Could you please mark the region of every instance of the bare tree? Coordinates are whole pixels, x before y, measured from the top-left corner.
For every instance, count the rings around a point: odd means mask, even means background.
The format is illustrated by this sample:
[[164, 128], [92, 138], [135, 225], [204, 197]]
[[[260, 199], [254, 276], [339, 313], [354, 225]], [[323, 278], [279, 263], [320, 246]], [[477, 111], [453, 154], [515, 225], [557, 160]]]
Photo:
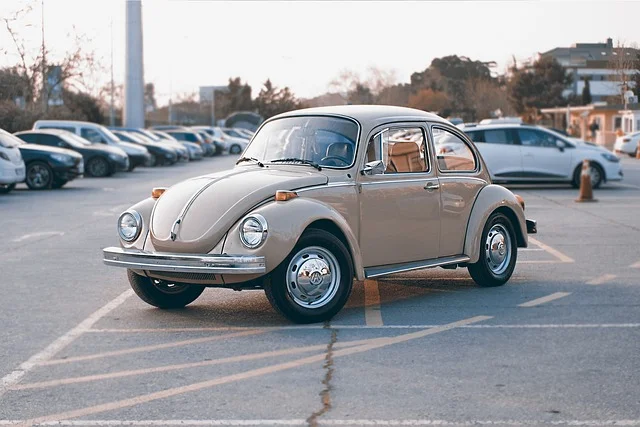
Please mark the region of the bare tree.
[[638, 48], [637, 44], [627, 45], [624, 42], [618, 41], [616, 46], [613, 51], [607, 67], [614, 72], [611, 76], [611, 79], [619, 84], [619, 98], [622, 104], [625, 104], [624, 93], [632, 88], [631, 82], [636, 81], [636, 74], [640, 72], [637, 62]]

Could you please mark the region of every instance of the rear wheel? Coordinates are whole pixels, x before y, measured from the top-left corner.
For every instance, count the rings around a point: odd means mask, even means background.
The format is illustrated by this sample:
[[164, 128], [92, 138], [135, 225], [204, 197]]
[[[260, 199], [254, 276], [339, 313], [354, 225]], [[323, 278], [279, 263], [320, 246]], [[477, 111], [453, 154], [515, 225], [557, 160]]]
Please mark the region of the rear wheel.
[[162, 309], [181, 308], [189, 304], [197, 299], [201, 295], [205, 288], [204, 286], [175, 283], [143, 276], [137, 274], [131, 270], [127, 270], [128, 279], [133, 290], [142, 300], [151, 305]]
[[89, 176], [94, 177], [105, 177], [110, 175], [111, 173], [110, 167], [108, 162], [105, 158], [101, 157], [94, 157], [87, 163], [86, 167], [86, 171]]
[[510, 220], [503, 214], [498, 212], [491, 215], [487, 221], [483, 230], [481, 241], [480, 256], [476, 263], [468, 265], [468, 270], [475, 283], [482, 287], [492, 287], [504, 285], [509, 279], [514, 271], [517, 258], [517, 243], [515, 233]]
[[241, 150], [241, 149], [240, 145], [235, 144], [230, 147], [230, 153], [233, 154], [240, 154]]
[[311, 323], [329, 320], [340, 311], [347, 301], [352, 289], [353, 277], [353, 266], [349, 252], [343, 243], [333, 235], [323, 230], [311, 229], [303, 234], [290, 254], [266, 279], [264, 284], [266, 296], [274, 308], [290, 320], [297, 323]]
[[0, 194], [7, 194], [13, 190], [15, 188], [16, 184], [14, 183], [6, 185], [3, 184], [0, 184]]
[[51, 189], [53, 182], [53, 172], [50, 166], [43, 162], [33, 162], [28, 165], [26, 171], [26, 183], [30, 190], [36, 190]]

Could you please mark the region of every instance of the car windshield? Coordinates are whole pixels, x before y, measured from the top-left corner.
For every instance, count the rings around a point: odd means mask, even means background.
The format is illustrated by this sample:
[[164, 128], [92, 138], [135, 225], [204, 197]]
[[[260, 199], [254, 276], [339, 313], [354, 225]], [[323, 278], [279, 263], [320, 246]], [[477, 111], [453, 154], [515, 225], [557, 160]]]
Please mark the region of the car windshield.
[[18, 146], [24, 143], [21, 139], [1, 129], [0, 130], [0, 146], [6, 148], [13, 148]]
[[311, 162], [324, 167], [348, 167], [353, 164], [355, 155], [358, 135], [358, 125], [352, 120], [335, 117], [311, 116], [301, 116], [283, 118], [274, 120], [264, 125], [255, 136], [242, 157], [255, 158], [264, 163], [285, 159], [294, 159]]

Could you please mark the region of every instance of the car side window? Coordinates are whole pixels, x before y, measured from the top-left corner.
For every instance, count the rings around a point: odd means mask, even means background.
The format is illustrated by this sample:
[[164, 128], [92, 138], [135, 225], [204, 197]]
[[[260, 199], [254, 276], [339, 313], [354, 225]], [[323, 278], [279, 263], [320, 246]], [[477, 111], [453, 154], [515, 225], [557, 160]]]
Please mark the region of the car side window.
[[92, 129], [86, 128], [82, 128], [81, 131], [81, 136], [86, 139], [92, 142], [93, 143], [106, 143], [106, 142], [100, 133]]
[[486, 143], [496, 144], [511, 145], [515, 145], [515, 142], [509, 129], [493, 129], [489, 130], [484, 130], [484, 139]]
[[537, 147], [548, 147], [557, 148], [557, 138], [551, 134], [537, 130], [533, 129], [518, 129], [517, 132], [522, 145], [524, 146]]
[[485, 142], [484, 138], [483, 131], [465, 131], [466, 135], [474, 142], [476, 143], [480, 143]]
[[458, 136], [450, 131], [444, 128], [433, 126], [432, 131], [434, 142], [438, 167], [441, 172], [471, 172], [476, 170], [477, 164], [475, 156], [468, 143]]
[[59, 144], [60, 139], [53, 135], [50, 135], [44, 134], [40, 136], [40, 144], [55, 147], [61, 146]]
[[374, 135], [369, 141], [367, 149], [367, 162], [382, 160], [385, 167], [385, 174], [406, 173], [423, 173], [429, 171], [429, 164], [426, 153], [425, 135], [421, 127], [391, 127]]

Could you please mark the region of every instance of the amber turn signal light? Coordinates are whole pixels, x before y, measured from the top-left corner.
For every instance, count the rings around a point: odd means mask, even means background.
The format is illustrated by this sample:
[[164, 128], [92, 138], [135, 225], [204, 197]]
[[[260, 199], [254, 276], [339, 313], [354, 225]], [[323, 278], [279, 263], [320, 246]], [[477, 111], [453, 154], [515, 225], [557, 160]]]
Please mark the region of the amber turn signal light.
[[297, 193], [293, 191], [277, 191], [275, 194], [275, 200], [278, 201], [287, 201], [298, 197]]
[[151, 196], [153, 199], [157, 199], [165, 192], [167, 188], [163, 187], [156, 187], [152, 189]]
[[525, 210], [525, 204], [524, 200], [521, 196], [516, 194], [515, 196], [517, 200], [521, 207], [522, 207], [523, 211]]

